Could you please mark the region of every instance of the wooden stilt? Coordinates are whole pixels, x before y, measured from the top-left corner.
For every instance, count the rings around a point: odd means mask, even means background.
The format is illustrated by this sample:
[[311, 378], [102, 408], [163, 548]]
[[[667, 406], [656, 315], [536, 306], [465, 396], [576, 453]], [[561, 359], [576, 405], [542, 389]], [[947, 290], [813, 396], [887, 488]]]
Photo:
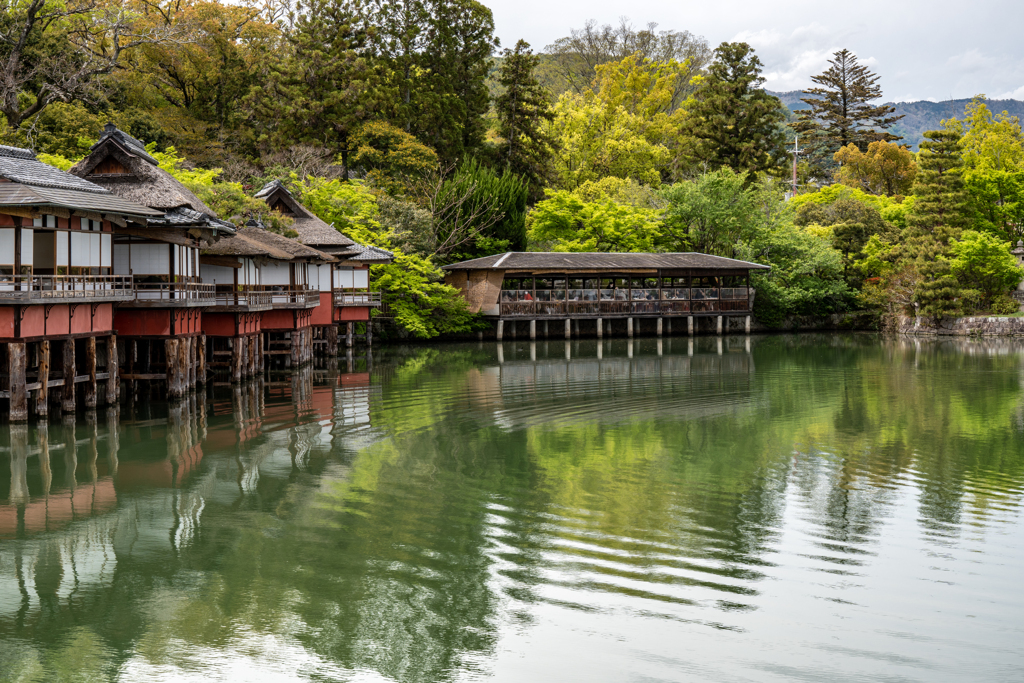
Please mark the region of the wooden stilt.
[[660, 316], [657, 320], [656, 331], [656, 337], [663, 337], [663, 320]]
[[194, 390], [197, 383], [196, 363], [197, 343], [197, 337], [193, 336], [188, 338], [187, 355], [187, 362], [186, 360], [189, 390]]
[[228, 340], [231, 347], [231, 381], [236, 384], [241, 382], [242, 378], [243, 337], [235, 337]]
[[197, 351], [197, 357], [196, 361], [197, 367], [197, 379], [198, 383], [205, 385], [206, 381], [206, 347], [207, 341], [205, 335], [200, 335]]
[[496, 341], [503, 341], [504, 324], [504, 320], [497, 320], [496, 337]]
[[751, 332], [751, 316], [747, 315], [749, 316], [745, 316], [745, 334], [750, 334]]
[[529, 320], [529, 337], [532, 342], [536, 339], [536, 320]]
[[62, 411], [66, 413], [74, 413], [76, 409], [76, 405], [75, 386], [74, 382], [76, 375], [75, 352], [75, 340], [69, 338], [64, 341], [62, 345], [63, 358], [62, 359], [62, 368], [64, 383], [62, 394]]
[[354, 340], [354, 323], [350, 321], [346, 323], [346, 348], [352, 348]]
[[627, 318], [627, 337], [632, 338], [634, 334], [633, 319], [632, 317]]
[[338, 353], [338, 330], [337, 325], [333, 324], [325, 328], [326, 347], [327, 347], [326, 353], [330, 357], [335, 357]]
[[265, 335], [261, 333], [255, 338], [258, 345], [259, 361], [259, 370], [261, 374], [266, 368], [265, 340]]
[[258, 373], [258, 369], [259, 363], [258, 358], [259, 350], [257, 342], [257, 338], [255, 335], [251, 335], [248, 339], [248, 344], [247, 342], [249, 359], [248, 376], [251, 377], [255, 377]]
[[50, 343], [47, 339], [39, 342], [38, 351], [38, 378], [40, 385], [36, 395], [36, 414], [41, 417], [48, 417], [49, 407], [49, 392], [48, 388], [50, 361]]
[[723, 316], [717, 316], [716, 331], [717, 334], [720, 335], [723, 333]]
[[603, 320], [598, 317], [596, 326], [597, 338], [600, 339], [603, 337]]
[[88, 379], [84, 386], [83, 397], [84, 405], [86, 409], [95, 409], [97, 405], [97, 382], [96, 377], [97, 369], [96, 346], [96, 337], [89, 337], [85, 339], [85, 359], [86, 365], [85, 369]]
[[107, 338], [107, 370], [108, 376], [106, 382], [106, 403], [109, 405], [114, 405], [118, 402], [119, 384], [119, 357], [117, 341], [117, 336], [113, 334]]
[[10, 420], [13, 422], [28, 421], [28, 398], [26, 386], [26, 365], [27, 361], [25, 343], [21, 342], [12, 342], [7, 344], [8, 350], [8, 370], [10, 397]]
[[178, 338], [165, 340], [166, 371], [167, 391], [168, 398], [179, 398], [182, 394], [182, 388], [183, 382], [181, 376], [181, 369], [179, 363], [179, 348], [181, 341]]
[[371, 317], [366, 323], [366, 337], [365, 339], [367, 347], [372, 346], [373, 330], [373, 321]]
[[567, 318], [564, 323], [564, 336], [567, 341], [571, 338], [571, 321]]
[[691, 315], [687, 317], [688, 335], [692, 337], [694, 334], [694, 317]]

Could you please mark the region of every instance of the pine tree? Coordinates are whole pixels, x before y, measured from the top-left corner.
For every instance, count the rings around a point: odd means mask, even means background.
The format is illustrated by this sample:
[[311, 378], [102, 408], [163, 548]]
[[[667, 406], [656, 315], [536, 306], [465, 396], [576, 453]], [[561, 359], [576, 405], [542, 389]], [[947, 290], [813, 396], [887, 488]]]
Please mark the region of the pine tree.
[[417, 108], [411, 132], [419, 139], [435, 149], [443, 164], [458, 164], [465, 154], [483, 147], [486, 129], [484, 117], [490, 106], [490, 98], [486, 83], [492, 53], [498, 47], [491, 10], [474, 0], [427, 0], [430, 16], [421, 64], [423, 71], [418, 83], [420, 104]]
[[915, 290], [914, 298], [920, 314], [940, 317], [957, 314], [963, 306], [961, 288], [951, 271], [948, 259], [952, 243], [959, 238], [961, 231], [967, 224], [966, 196], [961, 173], [962, 164], [959, 134], [952, 130], [927, 131], [918, 158], [919, 170], [912, 190], [915, 200], [913, 211], [908, 215], [905, 239], [907, 255], [913, 259], [921, 279]]
[[804, 145], [813, 163], [826, 171], [834, 167], [833, 154], [852, 142], [864, 153], [869, 143], [878, 140], [891, 141], [903, 139], [885, 131], [903, 116], [893, 116], [895, 109], [888, 105], [871, 105], [872, 101], [881, 97], [882, 91], [878, 83], [879, 77], [858, 62], [855, 54], [845, 49], [834, 52], [834, 58], [829, 60], [830, 68], [811, 79], [819, 85], [803, 92], [809, 97], [801, 100], [811, 108], [802, 111], [793, 129], [804, 135]]
[[386, 116], [392, 123], [406, 132], [412, 132], [417, 107], [424, 97], [430, 98], [430, 93], [419, 88], [425, 49], [427, 45], [427, 33], [431, 23], [430, 11], [424, 0], [372, 0], [369, 20], [377, 29], [370, 42], [374, 55], [388, 71], [389, 93]]
[[712, 170], [727, 167], [739, 172], [758, 172], [779, 167], [785, 158], [785, 138], [781, 127], [784, 117], [780, 101], [763, 90], [762, 64], [747, 43], [722, 43], [715, 51], [715, 57], [689, 111], [684, 129], [695, 141], [697, 158]]
[[529, 182], [531, 198], [535, 200], [542, 197], [543, 189], [550, 175], [549, 167], [552, 151], [553, 140], [544, 127], [544, 122], [553, 120], [554, 116], [550, 102], [550, 93], [540, 85], [535, 75], [535, 70], [540, 62], [539, 57], [533, 55], [527, 42], [519, 39], [514, 49], [502, 51], [504, 59], [497, 79], [505, 91], [495, 99], [495, 108], [499, 124], [498, 133], [505, 141], [499, 149], [499, 161], [507, 169], [525, 178]]
[[379, 76], [364, 52], [371, 32], [365, 21], [360, 0], [300, 0], [290, 16], [294, 29], [289, 37], [292, 54], [273, 70], [258, 105], [279, 121], [278, 135], [284, 140], [301, 141], [325, 146], [341, 157], [347, 180], [351, 136], [363, 121], [371, 117], [378, 105]]

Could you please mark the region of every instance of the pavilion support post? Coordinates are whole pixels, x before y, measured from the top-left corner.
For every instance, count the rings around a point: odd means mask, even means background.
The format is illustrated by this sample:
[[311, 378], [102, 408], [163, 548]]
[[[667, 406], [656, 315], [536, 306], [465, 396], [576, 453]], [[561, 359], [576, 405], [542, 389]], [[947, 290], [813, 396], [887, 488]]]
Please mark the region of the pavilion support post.
[[258, 346], [259, 362], [258, 368], [260, 373], [263, 373], [266, 367], [266, 354], [264, 353], [265, 345], [263, 333], [259, 333], [254, 339]]
[[365, 342], [368, 347], [372, 346], [373, 332], [372, 318], [365, 322], [366, 327], [366, 331]]
[[62, 394], [62, 411], [66, 413], [75, 413], [76, 407], [75, 386], [74, 382], [76, 374], [75, 355], [75, 343], [74, 339], [70, 338], [64, 341], [62, 345], [62, 371], [64, 379], [64, 384]]
[[28, 396], [26, 386], [26, 370], [27, 360], [25, 342], [12, 342], [8, 345], [8, 370], [10, 397], [10, 420], [13, 422], [28, 421]]
[[603, 319], [598, 317], [596, 326], [597, 334], [597, 338], [600, 339], [603, 337]]
[[543, 330], [544, 338], [548, 340], [549, 334], [549, 321], [545, 320], [544, 323]]
[[691, 314], [687, 319], [688, 336], [694, 336], [694, 318]]
[[496, 340], [499, 342], [503, 341], [504, 321], [502, 320], [498, 320], [496, 330]]
[[181, 389], [181, 395], [184, 396], [191, 388], [189, 381], [189, 345], [191, 341], [191, 337], [187, 337], [180, 340], [178, 347], [178, 359], [179, 375], [182, 386]]
[[169, 398], [179, 398], [182, 394], [182, 387], [183, 383], [179, 361], [179, 348], [182, 340], [176, 339], [165, 339], [166, 372], [167, 384], [167, 393]]
[[745, 334], [749, 335], [751, 332], [751, 316], [747, 315], [746, 317], [745, 315]]
[[205, 335], [200, 335], [198, 339], [199, 343], [198, 344], [196, 360], [197, 370], [197, 383], [205, 385], [206, 381], [206, 347], [207, 341]]
[[83, 398], [86, 409], [95, 409], [97, 406], [97, 383], [96, 376], [97, 372], [96, 341], [96, 337], [89, 337], [85, 339], [86, 361], [86, 372], [88, 376], [88, 380], [85, 385], [83, 393]]
[[571, 338], [571, 320], [567, 318], [564, 323], [564, 336], [567, 341]]
[[106, 382], [106, 405], [114, 405], [118, 403], [119, 373], [119, 362], [117, 340], [117, 336], [112, 334], [106, 339], [107, 351], [107, 365], [106, 367], [108, 376]]
[[350, 321], [346, 323], [346, 348], [352, 348], [354, 341], [354, 323]]
[[258, 360], [259, 350], [256, 335], [250, 335], [248, 338], [248, 354], [249, 358], [248, 373], [248, 377], [255, 377], [258, 373], [259, 362]]
[[536, 341], [536, 320], [529, 320], [529, 337], [531, 341]]
[[630, 338], [634, 337], [633, 319], [632, 317], [627, 318], [627, 337]]
[[325, 328], [325, 334], [327, 350], [327, 355], [331, 357], [337, 356], [338, 352], [338, 326], [333, 324]]
[[517, 337], [517, 321], [513, 320], [510, 320], [510, 330], [512, 339], [515, 340]]
[[579, 324], [579, 319], [574, 319], [573, 322], [573, 332], [577, 339], [580, 337]]
[[660, 316], [656, 322], [656, 336], [660, 338], [663, 336], [663, 320]]
[[672, 335], [672, 318], [670, 317], [668, 318], [667, 319], [667, 335], [670, 336]]
[[188, 366], [190, 389], [195, 389], [198, 383], [197, 362], [199, 340], [199, 336], [193, 336], [189, 338], [189, 351]]
[[48, 388], [50, 361], [50, 343], [47, 339], [39, 342], [38, 351], [38, 375], [40, 387], [36, 395], [36, 402], [35, 411], [38, 416], [43, 417], [48, 416], [49, 408], [49, 395]]
[[716, 335], [722, 335], [723, 331], [723, 316], [717, 316], [716, 329]]

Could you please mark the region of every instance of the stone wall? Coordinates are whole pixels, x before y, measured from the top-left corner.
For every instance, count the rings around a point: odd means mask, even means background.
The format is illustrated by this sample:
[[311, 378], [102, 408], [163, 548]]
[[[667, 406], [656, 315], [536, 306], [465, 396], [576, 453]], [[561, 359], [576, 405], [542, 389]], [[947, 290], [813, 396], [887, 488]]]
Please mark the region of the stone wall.
[[1024, 317], [977, 316], [958, 318], [948, 318], [937, 321], [933, 318], [920, 316], [916, 317], [901, 317], [898, 324], [898, 333], [902, 335], [917, 336], [1024, 336]]

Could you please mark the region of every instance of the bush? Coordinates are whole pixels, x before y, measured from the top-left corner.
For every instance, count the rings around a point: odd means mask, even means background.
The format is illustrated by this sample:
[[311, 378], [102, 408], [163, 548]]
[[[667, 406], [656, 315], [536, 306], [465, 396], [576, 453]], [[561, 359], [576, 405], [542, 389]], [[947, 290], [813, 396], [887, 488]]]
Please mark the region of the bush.
[[990, 307], [993, 314], [1000, 315], [1011, 315], [1020, 312], [1020, 303], [1012, 298], [1008, 295], [1002, 295], [994, 299]]

